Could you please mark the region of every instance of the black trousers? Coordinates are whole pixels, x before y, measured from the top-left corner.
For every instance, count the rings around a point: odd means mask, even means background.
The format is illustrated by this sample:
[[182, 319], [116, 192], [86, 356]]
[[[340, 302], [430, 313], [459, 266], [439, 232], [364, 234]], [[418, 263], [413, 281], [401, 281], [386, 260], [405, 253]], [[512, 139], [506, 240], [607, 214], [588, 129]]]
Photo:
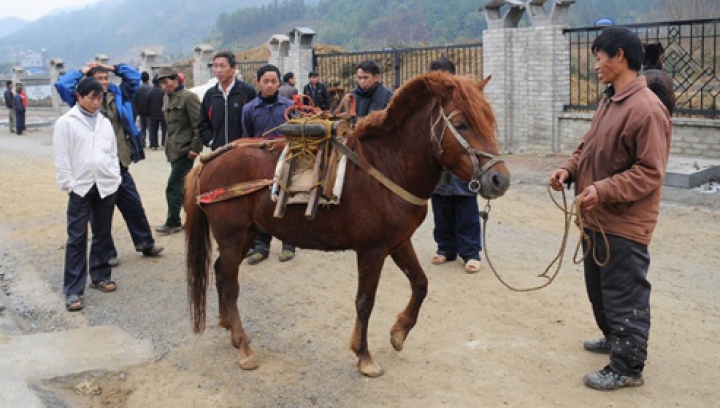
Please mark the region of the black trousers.
[[[610, 367], [618, 373], [632, 375], [641, 373], [646, 362], [650, 323], [650, 302], [651, 286], [647, 279], [650, 258], [647, 246], [618, 236], [607, 235], [610, 249], [609, 264], [599, 267], [590, 253], [584, 262], [586, 288], [597, 325], [612, 345]], [[586, 233], [592, 238], [598, 261], [602, 263], [608, 257], [600, 234], [586, 229]]]
[[[138, 191], [134, 180], [129, 172], [127, 167], [120, 165], [121, 175], [121, 183], [116, 194], [117, 197], [115, 203], [122, 216], [125, 221], [133, 243], [137, 252], [153, 248], [155, 243], [149, 223]], [[118, 256], [114, 241], [111, 235], [111, 247], [107, 257], [112, 258]]]
[[65, 295], [83, 295], [88, 272], [87, 251], [87, 244], [88, 222], [92, 219], [90, 223], [93, 237], [91, 246], [89, 272], [93, 283], [111, 279], [111, 266], [107, 263], [112, 246], [111, 229], [116, 193], [102, 199], [95, 185], [91, 190], [83, 197], [71, 192], [69, 195], [67, 211], [67, 233], [68, 237], [66, 245], [63, 288]]
[[[166, 142], [167, 128], [167, 124], [165, 120], [151, 119], [150, 124], [149, 131], [149, 135], [150, 147], [159, 147], [164, 146]], [[162, 143], [158, 145], [158, 131], [160, 127], [162, 134]]]

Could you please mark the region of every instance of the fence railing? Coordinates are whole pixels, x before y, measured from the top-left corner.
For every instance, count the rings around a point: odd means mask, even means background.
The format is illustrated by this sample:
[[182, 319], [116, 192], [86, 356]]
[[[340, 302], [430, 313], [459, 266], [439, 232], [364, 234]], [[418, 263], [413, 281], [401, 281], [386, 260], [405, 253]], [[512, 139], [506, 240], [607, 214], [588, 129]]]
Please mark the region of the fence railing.
[[[675, 87], [676, 101], [675, 115], [720, 118], [720, 19], [705, 19], [628, 25], [624, 26], [637, 34], [644, 43], [661, 43], [664, 47], [664, 68], [672, 78]], [[564, 110], [595, 110], [605, 86], [598, 81], [594, 68], [595, 61], [590, 49], [593, 41], [599, 34], [603, 27], [564, 29], [570, 45], [570, 100]]]
[[318, 73], [321, 80], [331, 87], [341, 87], [347, 92], [356, 86], [356, 75], [355, 66], [364, 60], [373, 60], [379, 63], [382, 69], [381, 81], [385, 86], [396, 89], [409, 80], [418, 75], [427, 72], [432, 61], [441, 57], [445, 57], [455, 62], [457, 75], [470, 75], [478, 78], [482, 77], [482, 44], [463, 44], [445, 46], [399, 49], [391, 49], [379, 51], [356, 52], [333, 54], [314, 54], [313, 59], [313, 65]]
[[243, 81], [246, 82], [255, 88], [257, 83], [256, 76], [257, 70], [268, 63], [268, 61], [238, 61], [237, 63], [238, 69], [242, 75]]

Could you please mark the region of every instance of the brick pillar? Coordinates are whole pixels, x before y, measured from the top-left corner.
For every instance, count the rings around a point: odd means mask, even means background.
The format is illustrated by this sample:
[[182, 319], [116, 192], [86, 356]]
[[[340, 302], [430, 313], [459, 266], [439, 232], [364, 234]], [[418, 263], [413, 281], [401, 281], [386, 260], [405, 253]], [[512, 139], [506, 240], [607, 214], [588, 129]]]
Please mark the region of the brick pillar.
[[51, 96], [52, 108], [56, 111], [61, 111], [63, 106], [67, 106], [61, 100], [59, 95], [54, 85], [58, 80], [65, 72], [64, 67], [64, 61], [59, 58], [54, 58], [50, 60], [50, 70], [49, 74], [50, 80]]
[[520, 17], [516, 12], [527, 9], [525, 4], [517, 4], [501, 15], [497, 8], [502, 1], [491, 2], [485, 13], [490, 28], [483, 32], [483, 75], [493, 77], [485, 89], [486, 94], [492, 104], [498, 119], [498, 137], [503, 147], [503, 151], [509, 153], [521, 153], [527, 151], [552, 153], [560, 151], [560, 141], [558, 117], [569, 97], [569, 45], [562, 32], [564, 25], [558, 24], [558, 20], [566, 15], [569, 0], [555, 0], [549, 16], [543, 16], [539, 8], [546, 0], [531, 0], [527, 2], [534, 13], [530, 20], [537, 24], [529, 27], [516, 27]]
[[286, 70], [286, 65], [290, 48], [290, 40], [287, 35], [279, 34], [274, 34], [267, 43], [271, 54], [268, 63], [277, 66], [283, 74]]
[[304, 86], [309, 82], [308, 75], [313, 68], [313, 43], [316, 36], [316, 32], [309, 28], [305, 27], [296, 27], [289, 33], [290, 45], [285, 72], [290, 71], [294, 73], [297, 80], [296, 87], [301, 93]]
[[156, 61], [159, 55], [151, 50], [143, 50], [140, 55], [140, 63], [138, 69], [141, 73], [144, 72], [148, 72], [152, 80], [152, 68], [156, 63]]
[[212, 69], [212, 59], [215, 53], [214, 48], [208, 44], [199, 44], [193, 48], [194, 61], [193, 64], [193, 73], [195, 86], [205, 85], [213, 76]]

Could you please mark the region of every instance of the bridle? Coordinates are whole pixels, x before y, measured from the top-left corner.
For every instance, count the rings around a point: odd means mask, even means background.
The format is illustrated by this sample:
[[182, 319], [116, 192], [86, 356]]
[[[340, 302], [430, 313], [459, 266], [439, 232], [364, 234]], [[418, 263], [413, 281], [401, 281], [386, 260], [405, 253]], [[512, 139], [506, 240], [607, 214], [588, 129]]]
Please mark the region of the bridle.
[[[492, 154], [472, 148], [465, 138], [461, 136], [450, 120], [462, 112], [456, 109], [448, 115], [444, 113], [442, 106], [439, 106], [439, 115], [437, 119], [433, 121], [432, 114], [430, 118], [431, 124], [431, 138], [437, 145], [436, 153], [441, 157], [445, 151], [442, 148], [442, 141], [445, 135], [445, 131], [441, 132], [439, 137], [435, 134], [435, 129], [440, 121], [440, 119], [444, 119], [446, 127], [453, 135], [457, 141], [465, 150], [469, 155], [473, 168], [473, 176], [471, 180], [468, 184], [468, 188], [474, 193], [478, 193], [481, 187], [481, 178], [488, 170], [497, 164], [505, 162], [500, 158]], [[481, 167], [477, 156], [480, 156], [491, 159]]]

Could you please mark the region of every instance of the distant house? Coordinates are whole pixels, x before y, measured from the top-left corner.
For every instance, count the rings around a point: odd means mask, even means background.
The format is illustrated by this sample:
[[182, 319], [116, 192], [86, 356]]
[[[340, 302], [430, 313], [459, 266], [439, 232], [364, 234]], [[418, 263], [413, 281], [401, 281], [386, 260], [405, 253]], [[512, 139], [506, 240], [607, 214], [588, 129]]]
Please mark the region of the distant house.
[[49, 60], [45, 49], [42, 49], [41, 52], [37, 52], [30, 50], [17, 52], [17, 65], [18, 65], [24, 68], [28, 75], [40, 75], [48, 73], [48, 66]]

